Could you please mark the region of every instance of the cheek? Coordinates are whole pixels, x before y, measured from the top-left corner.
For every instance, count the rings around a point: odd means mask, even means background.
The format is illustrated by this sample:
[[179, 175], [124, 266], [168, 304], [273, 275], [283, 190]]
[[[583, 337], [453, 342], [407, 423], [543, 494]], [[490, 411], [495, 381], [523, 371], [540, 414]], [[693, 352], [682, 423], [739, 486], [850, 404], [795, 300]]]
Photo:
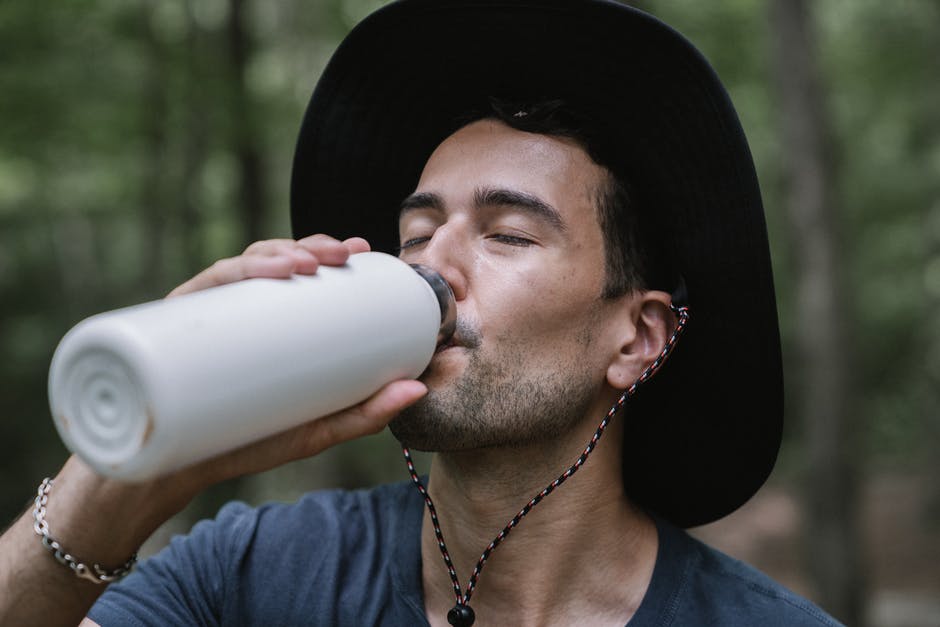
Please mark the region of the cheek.
[[589, 277], [580, 276], [569, 268], [564, 266], [557, 269], [555, 275], [548, 275], [543, 268], [502, 277], [500, 296], [492, 302], [480, 303], [478, 311], [480, 329], [484, 337], [489, 336], [502, 343], [531, 342], [547, 342], [559, 347], [567, 341], [583, 345], [596, 323], [601, 286]]

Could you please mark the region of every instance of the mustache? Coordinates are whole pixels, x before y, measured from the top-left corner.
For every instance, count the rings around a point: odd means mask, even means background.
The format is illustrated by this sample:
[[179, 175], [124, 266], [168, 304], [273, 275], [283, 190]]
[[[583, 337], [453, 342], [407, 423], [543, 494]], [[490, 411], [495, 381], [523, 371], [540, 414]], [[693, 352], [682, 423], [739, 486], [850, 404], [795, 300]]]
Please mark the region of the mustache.
[[465, 319], [458, 317], [453, 338], [451, 343], [462, 346], [466, 348], [477, 348], [482, 343], [482, 335], [478, 328]]

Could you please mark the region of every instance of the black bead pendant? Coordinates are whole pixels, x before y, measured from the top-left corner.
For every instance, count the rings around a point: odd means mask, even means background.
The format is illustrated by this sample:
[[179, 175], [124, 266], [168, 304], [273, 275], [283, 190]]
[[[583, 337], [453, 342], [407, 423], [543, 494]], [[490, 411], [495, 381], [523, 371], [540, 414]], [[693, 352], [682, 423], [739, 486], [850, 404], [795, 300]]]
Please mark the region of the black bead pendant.
[[455, 627], [469, 627], [473, 625], [475, 621], [475, 612], [467, 605], [459, 603], [448, 612], [447, 619], [449, 624]]

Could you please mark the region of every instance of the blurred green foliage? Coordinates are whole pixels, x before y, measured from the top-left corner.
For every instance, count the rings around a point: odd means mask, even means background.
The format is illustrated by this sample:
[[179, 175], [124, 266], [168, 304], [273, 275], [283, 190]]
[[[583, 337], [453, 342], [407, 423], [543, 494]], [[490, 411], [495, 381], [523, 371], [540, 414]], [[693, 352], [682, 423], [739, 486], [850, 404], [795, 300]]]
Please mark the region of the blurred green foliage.
[[[859, 464], [928, 465], [938, 442], [937, 359], [940, 325], [932, 311], [940, 295], [935, 271], [940, 249], [940, 3], [915, 0], [885, 3], [868, 0], [821, 0], [811, 2], [828, 117], [835, 134], [831, 139], [838, 178], [837, 227], [850, 300], [842, 304], [856, 344], [855, 408], [863, 449], [858, 452]], [[778, 98], [771, 81], [769, 31], [775, 27], [762, 0], [729, 0], [704, 4], [683, 0], [642, 3], [691, 39], [713, 63], [729, 89], [751, 143], [762, 184], [774, 257], [788, 384], [788, 408], [795, 408], [800, 357], [793, 348], [799, 329], [793, 327], [793, 260], [789, 257], [792, 239], [784, 212]], [[798, 455], [799, 417], [788, 413], [784, 463]]]
[[[66, 456], [49, 419], [45, 388], [47, 367], [56, 343], [68, 328], [91, 313], [158, 297], [215, 259], [236, 254], [254, 237], [288, 237], [287, 194], [293, 144], [307, 98], [330, 53], [353, 24], [382, 2], [374, 0], [245, 1], [243, 18], [248, 54], [240, 64], [233, 59], [230, 28], [235, 0], [134, 2], [64, 0], [49, 8], [22, 1], [0, 3], [0, 326], [0, 442], [0, 518], [12, 519], [42, 477], [55, 471]], [[866, 463], [926, 465], [939, 438], [940, 329], [932, 311], [940, 299], [940, 15], [940, 3], [927, 1], [819, 0], [813, 4], [840, 182], [839, 229], [852, 299], [844, 304], [857, 344], [857, 426], [865, 446], [858, 457]], [[779, 123], [769, 66], [769, 32], [774, 26], [760, 0], [636, 2], [682, 31], [705, 52], [727, 83], [751, 142], [763, 185], [774, 252], [788, 372], [795, 381], [801, 358], [791, 349], [800, 330], [792, 325], [792, 274], [787, 220], [782, 216]], [[345, 447], [326, 456], [206, 497], [211, 503], [235, 495], [252, 500], [288, 497], [315, 485], [357, 485], [405, 477], [393, 440], [381, 435]], [[256, 172], [265, 200], [259, 231], [245, 231], [240, 147], [247, 130], [262, 167]], [[790, 415], [782, 471], [798, 459], [799, 420]], [[801, 391], [790, 386], [791, 401]]]

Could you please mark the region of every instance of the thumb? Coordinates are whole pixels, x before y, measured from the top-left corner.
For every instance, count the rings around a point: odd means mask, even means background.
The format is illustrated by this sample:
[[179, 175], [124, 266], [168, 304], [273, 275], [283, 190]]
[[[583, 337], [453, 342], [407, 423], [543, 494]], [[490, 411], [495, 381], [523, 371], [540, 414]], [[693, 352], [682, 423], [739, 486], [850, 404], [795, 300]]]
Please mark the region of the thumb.
[[427, 388], [422, 382], [415, 380], [399, 380], [386, 385], [368, 399], [357, 405], [317, 420], [316, 432], [310, 432], [309, 455], [342, 442], [381, 431], [400, 411], [414, 403], [427, 394]]
[[359, 437], [379, 432], [404, 408], [415, 402], [427, 393], [427, 387], [417, 380], [399, 380], [388, 384], [362, 403], [319, 419], [314, 420], [181, 471], [196, 485], [196, 492], [223, 480], [246, 474], [264, 471], [286, 463], [311, 456], [340, 443]]

